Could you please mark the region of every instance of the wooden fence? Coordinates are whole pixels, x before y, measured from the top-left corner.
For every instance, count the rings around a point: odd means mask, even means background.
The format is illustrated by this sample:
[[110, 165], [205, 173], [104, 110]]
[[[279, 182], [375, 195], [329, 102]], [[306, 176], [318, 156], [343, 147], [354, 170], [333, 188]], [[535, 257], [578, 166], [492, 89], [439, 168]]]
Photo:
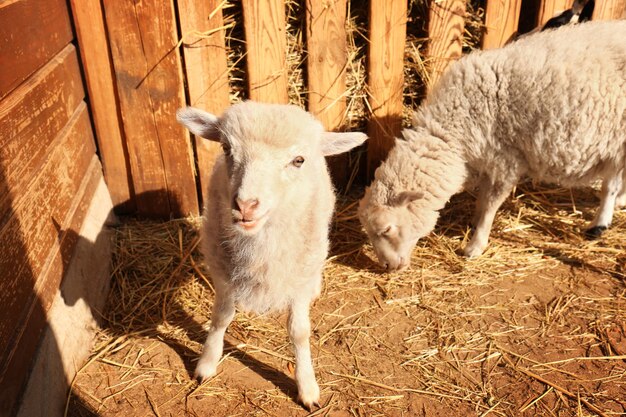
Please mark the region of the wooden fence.
[[[219, 148], [216, 144], [190, 136], [174, 119], [176, 109], [188, 104], [219, 114], [230, 104], [229, 63], [223, 12], [229, 4], [224, 0], [129, 1], [107, 0], [71, 0], [72, 8], [104, 173], [118, 211], [143, 215], [167, 217], [198, 213], [211, 169]], [[386, 155], [402, 125], [405, 44], [407, 21], [407, 0], [370, 0], [367, 61], [368, 142], [367, 170], [370, 174]], [[346, 70], [349, 58], [346, 41], [346, 20], [353, 3], [346, 0], [299, 0], [305, 9], [306, 85], [308, 110], [315, 114], [330, 131], [346, 128]], [[243, 18], [233, 25], [243, 25], [245, 35], [247, 88], [244, 96], [265, 102], [284, 103], [289, 102], [286, 60], [286, 0], [243, 0], [234, 4], [242, 9]], [[449, 62], [462, 54], [466, 0], [432, 0], [429, 7], [427, 63], [430, 69], [430, 84], [434, 83]], [[518, 29], [523, 0], [490, 0], [486, 2], [484, 48], [501, 47]], [[535, 0], [532, 7], [536, 25], [569, 6], [570, 0]], [[595, 19], [619, 18], [625, 7], [626, 0], [597, 1]], [[346, 159], [339, 158], [332, 163], [334, 179], [344, 184], [348, 174]]]

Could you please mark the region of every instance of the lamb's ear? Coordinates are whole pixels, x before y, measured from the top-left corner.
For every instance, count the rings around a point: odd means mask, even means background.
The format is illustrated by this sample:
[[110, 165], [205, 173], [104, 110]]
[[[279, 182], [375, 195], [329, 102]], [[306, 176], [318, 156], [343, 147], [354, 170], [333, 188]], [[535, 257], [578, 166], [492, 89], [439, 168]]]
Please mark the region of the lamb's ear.
[[424, 194], [422, 192], [414, 191], [404, 191], [395, 196], [394, 201], [394, 206], [405, 206], [416, 200], [423, 198]]
[[367, 138], [366, 134], [358, 132], [323, 132], [322, 137], [322, 152], [324, 156], [334, 155], [349, 151], [351, 149], [362, 144]]
[[195, 135], [214, 141], [219, 141], [218, 118], [214, 115], [193, 107], [186, 107], [178, 110], [176, 115], [177, 117], [177, 121], [185, 126]]

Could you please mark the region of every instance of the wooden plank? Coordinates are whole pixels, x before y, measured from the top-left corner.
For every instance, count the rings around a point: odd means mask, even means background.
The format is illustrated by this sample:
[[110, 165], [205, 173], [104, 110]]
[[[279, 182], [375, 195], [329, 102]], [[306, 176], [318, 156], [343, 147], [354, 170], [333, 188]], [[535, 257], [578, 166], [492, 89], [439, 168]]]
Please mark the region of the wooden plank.
[[117, 84], [121, 111], [138, 211], [140, 215], [164, 217], [198, 214], [198, 204], [192, 150], [189, 133], [175, 119], [176, 110], [185, 105], [184, 89], [181, 62], [176, 46], [177, 42], [176, 23], [172, 1], [147, 0], [140, 2], [104, 0], [105, 13]]
[[449, 63], [459, 58], [462, 54], [462, 44], [464, 29], [464, 18], [466, 10], [466, 0], [452, 0], [434, 1], [430, 2], [428, 35], [430, 40], [427, 53], [428, 57], [430, 72], [430, 78], [428, 82], [428, 88], [432, 89]]
[[539, 5], [537, 17], [537, 26], [543, 26], [548, 20], [564, 11], [565, 10], [570, 8], [573, 0], [540, 0]]
[[0, 7], [0, 98], [4, 97], [26, 79], [30, 75], [47, 62], [72, 40], [73, 36], [68, 12], [65, 0], [51, 0], [47, 1], [33, 0], [19, 0], [4, 2]]
[[603, 20], [622, 19], [626, 18], [626, 0], [605, 0], [603, 1], [596, 1], [592, 20]]
[[[347, 15], [347, 0], [306, 0], [307, 43], [308, 55], [307, 61], [308, 81], [308, 99], [309, 109], [323, 124], [326, 130], [331, 131], [341, 130], [345, 126], [346, 116], [346, 73], [348, 56], [345, 23]], [[344, 187], [349, 178], [348, 155], [339, 155], [329, 159], [330, 170], [335, 184], [340, 187]]]
[[370, 6], [370, 24], [369, 33], [370, 41], [368, 57], [368, 74], [369, 104], [372, 112], [372, 116], [368, 124], [368, 171], [369, 177], [373, 176], [374, 171], [381, 161], [385, 159], [394, 142], [394, 138], [399, 134], [402, 126], [403, 96], [403, 85], [404, 81], [403, 70], [407, 15], [407, 2], [401, 2], [371, 1]]
[[[222, 13], [223, 1], [217, 0], [178, 0], [179, 17], [183, 39], [183, 47], [189, 99], [192, 106], [198, 107], [218, 115], [228, 107], [230, 90], [229, 86], [224, 24]], [[209, 180], [216, 157], [222, 152], [219, 144], [199, 137], [194, 137], [198, 162], [198, 170], [202, 201], [206, 201]]]
[[486, 30], [482, 42], [482, 49], [488, 49], [498, 48], [505, 45], [518, 30], [519, 20], [521, 10], [522, 0], [492, 0], [487, 2], [485, 14], [485, 22]]
[[71, 0], [70, 2], [88, 92], [90, 107], [103, 166], [105, 179], [108, 185], [113, 203], [120, 213], [135, 211], [131, 202], [133, 195], [129, 163], [126, 157], [127, 151], [123, 136], [119, 111], [119, 105], [116, 99], [115, 85], [108, 41], [105, 30], [101, 4], [99, 0]]
[[3, 171], [3, 179], [0, 183], [0, 227], [6, 223], [11, 209], [11, 196], [24, 191], [34, 175], [39, 171], [50, 146], [54, 139], [67, 123], [84, 96], [76, 51], [72, 45], [68, 45], [45, 66], [0, 102], [0, 165]]
[[[28, 365], [29, 360], [18, 351], [20, 338], [26, 333], [30, 344], [35, 344], [40, 333], [27, 324], [35, 308], [44, 313], [46, 307], [39, 302], [36, 292], [43, 274], [49, 267], [49, 256], [60, 236], [59, 231], [72, 208], [95, 154], [95, 149], [87, 107], [81, 103], [67, 125], [54, 141], [51, 150], [37, 175], [23, 192], [15, 197], [13, 203], [13, 215], [0, 230], [0, 247], [5, 248], [0, 254], [0, 269], [5, 279], [0, 282], [0, 317], [10, 317], [12, 320], [0, 320], [0, 385], [12, 379], [6, 373], [13, 366], [22, 367]], [[1, 388], [0, 405], [10, 400]]]
[[268, 0], [264, 1], [250, 0], [242, 0], [247, 51], [246, 55], [248, 72], [249, 96], [252, 100], [271, 103], [288, 103], [288, 93], [286, 67], [286, 14], [284, 0]]

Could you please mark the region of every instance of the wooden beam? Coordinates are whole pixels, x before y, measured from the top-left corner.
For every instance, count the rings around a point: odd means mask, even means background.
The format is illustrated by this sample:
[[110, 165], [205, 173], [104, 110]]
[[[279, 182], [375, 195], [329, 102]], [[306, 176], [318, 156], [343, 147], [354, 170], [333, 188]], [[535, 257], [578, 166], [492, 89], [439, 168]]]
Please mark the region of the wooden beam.
[[626, 18], [626, 0], [604, 0], [602, 1], [596, 1], [592, 20], [605, 20], [622, 19]]
[[[190, 105], [201, 108], [219, 116], [229, 105], [229, 98], [230, 90], [229, 86], [224, 24], [222, 13], [223, 1], [217, 0], [178, 0], [178, 6], [180, 22], [183, 39], [183, 49], [185, 61], [185, 67]], [[206, 201], [208, 184], [215, 160], [221, 152], [220, 144], [198, 137], [194, 137], [195, 142], [202, 201]]]
[[400, 133], [402, 125], [403, 99], [403, 87], [404, 79], [403, 70], [407, 15], [407, 1], [371, 1], [370, 6], [370, 21], [369, 34], [370, 40], [368, 58], [368, 77], [369, 103], [372, 113], [368, 126], [369, 139], [368, 144], [368, 175], [372, 177], [375, 169], [386, 157], [394, 142], [394, 138]]
[[486, 30], [482, 42], [482, 49], [488, 49], [498, 48], [507, 43], [518, 30], [519, 19], [521, 10], [522, 0], [492, 0], [486, 2], [485, 21]]
[[462, 54], [462, 48], [464, 28], [464, 18], [466, 10], [466, 0], [450, 0], [436, 1], [432, 0], [430, 4], [429, 15], [429, 27], [428, 31], [429, 43], [427, 52], [430, 71], [430, 78], [428, 82], [429, 91], [434, 86], [449, 64], [451, 62], [459, 58]]
[[47, 1], [33, 0], [8, 1], [0, 5], [0, 98], [4, 97], [66, 46], [73, 38], [70, 20], [65, 0], [51, 0]]
[[[555, 16], [559, 14], [563, 11], [571, 7], [572, 0], [540, 0], [538, 13], [537, 16], [537, 27], [542, 26], [550, 19]], [[597, 3], [595, 7], [598, 7]]]
[[[328, 131], [340, 130], [344, 127], [346, 119], [346, 73], [348, 56], [345, 24], [347, 13], [347, 0], [306, 0], [306, 37], [308, 53], [307, 61], [308, 81], [308, 93], [309, 111], [317, 117]], [[329, 159], [330, 170], [335, 184], [340, 187], [344, 187], [349, 178], [348, 155], [339, 155]]]
[[174, 9], [171, 1], [148, 0], [138, 2], [110, 0], [104, 0], [105, 13], [115, 72], [138, 213], [142, 215], [166, 218], [198, 213], [198, 203], [195, 179], [192, 147], [188, 131], [176, 122], [175, 115], [177, 109], [185, 105], [181, 60], [176, 47], [178, 39]]
[[89, 94], [91, 113], [93, 119], [104, 172], [104, 176], [110, 192], [113, 203], [121, 214], [134, 211], [132, 183], [129, 163], [126, 157], [127, 151], [123, 135], [119, 113], [119, 104], [116, 98], [115, 82], [113, 78], [113, 71], [108, 41], [105, 30], [101, 4], [99, 0], [72, 0], [70, 1], [86, 83]]
[[285, 103], [289, 102], [288, 93], [286, 67], [286, 14], [284, 0], [242, 0], [246, 41], [246, 54], [248, 73], [249, 97], [253, 100], [271, 103]]

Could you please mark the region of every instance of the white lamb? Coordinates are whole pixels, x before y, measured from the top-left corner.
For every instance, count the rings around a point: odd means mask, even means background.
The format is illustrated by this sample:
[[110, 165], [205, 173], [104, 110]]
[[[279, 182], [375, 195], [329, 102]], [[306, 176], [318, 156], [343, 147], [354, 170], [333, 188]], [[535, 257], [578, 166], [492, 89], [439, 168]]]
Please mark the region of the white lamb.
[[421, 108], [415, 114], [412, 129], [405, 130], [386, 160], [375, 173], [375, 179], [360, 203], [359, 215], [381, 264], [392, 270], [408, 266], [411, 251], [417, 241], [432, 231], [442, 209], [451, 196], [474, 183], [479, 187], [474, 225], [476, 229], [464, 252], [469, 257], [479, 256], [486, 247], [495, 213], [515, 185], [524, 177], [570, 186], [581, 186], [599, 178], [603, 180], [600, 207], [586, 234], [597, 238], [611, 223], [614, 206], [626, 202], [626, 21], [611, 21], [571, 25], [529, 36], [498, 50], [473, 53], [452, 64]]
[[297, 106], [264, 104], [248, 101], [232, 106], [220, 117], [192, 108], [180, 109], [177, 114], [178, 121], [195, 134], [208, 139], [221, 142], [224, 152], [216, 161], [208, 191], [201, 234], [203, 255], [212, 277], [216, 292], [209, 332], [194, 375], [201, 381], [214, 375], [223, 350], [224, 332], [233, 318], [236, 305], [242, 309], [259, 313], [289, 309], [288, 331], [295, 350], [296, 378], [300, 401], [309, 409], [319, 402], [319, 389], [312, 366], [309, 342], [310, 329], [309, 304], [320, 294], [323, 268], [329, 247], [328, 232], [335, 201], [333, 189], [324, 157], [344, 152], [364, 142], [366, 136], [361, 133], [326, 133], [320, 122]]

